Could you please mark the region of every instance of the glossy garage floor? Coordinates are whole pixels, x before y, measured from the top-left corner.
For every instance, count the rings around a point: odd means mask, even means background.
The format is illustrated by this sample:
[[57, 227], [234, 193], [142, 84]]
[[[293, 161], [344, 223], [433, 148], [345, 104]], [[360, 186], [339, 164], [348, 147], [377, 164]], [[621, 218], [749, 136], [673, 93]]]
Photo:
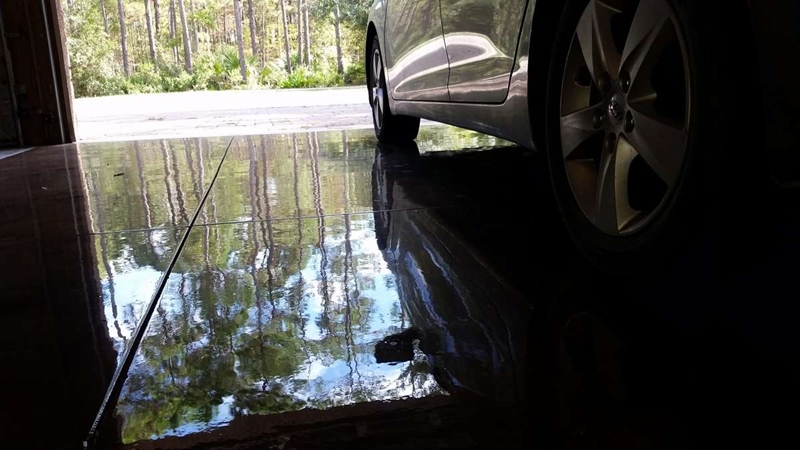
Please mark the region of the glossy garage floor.
[[491, 137], [449, 127], [426, 127], [414, 146], [378, 147], [370, 131], [353, 131], [95, 144], [35, 149], [0, 161], [3, 294], [2, 335], [3, 437], [31, 448], [141, 448], [452, 448], [523, 447], [545, 438], [577, 448], [684, 448], [713, 443], [731, 427], [755, 430], [779, 428], [788, 416], [751, 413], [773, 408], [777, 393], [788, 404], [797, 390], [796, 307], [786, 294], [797, 267], [798, 217], [795, 198], [780, 193], [761, 200], [760, 232], [754, 232], [738, 207], [721, 201], [695, 242], [686, 243], [676, 264], [650, 277], [619, 279], [587, 264], [564, 231], [540, 157]]
[[[414, 229], [388, 235], [389, 216], [399, 224], [428, 224], [428, 209], [456, 207], [466, 199], [449, 195], [420, 204], [394, 197], [390, 173], [381, 172], [373, 136], [364, 132], [344, 132], [90, 144], [32, 150], [3, 161], [4, 211], [3, 269], [7, 275], [4, 332], [9, 337], [7, 383], [16, 387], [11, 403], [35, 413], [29, 419], [4, 422], [22, 438], [45, 422], [63, 431], [49, 445], [86, 442], [99, 447], [167, 440], [230, 425], [226, 438], [247, 439], [264, 433], [235, 423], [244, 417], [363, 404], [368, 407], [339, 412], [340, 417], [392, 416], [394, 410], [412, 408], [427, 421], [428, 410], [456, 416], [434, 376], [430, 360], [408, 340], [403, 346], [412, 354], [377, 364], [373, 346], [386, 337], [414, 326], [445, 347], [447, 322], [465, 319], [487, 296], [469, 275], [452, 273], [451, 263], [431, 254], [413, 263], [431, 267], [444, 264], [441, 273], [419, 278], [421, 267], [399, 268], [408, 257], [398, 240], [413, 237]], [[509, 377], [511, 350], [495, 336], [477, 343], [480, 352], [495, 353], [490, 372], [446, 374], [450, 383], [475, 376], [475, 388], [510, 397], [513, 384], [492, 387], [493, 375]], [[496, 139], [450, 128], [423, 130], [419, 146], [426, 152], [509, 145]], [[453, 301], [442, 313], [431, 307], [431, 291], [442, 281], [476, 293], [461, 298], [454, 292], [441, 292]], [[274, 423], [326, 423], [338, 415], [289, 416]], [[443, 399], [392, 406], [378, 401], [439, 397]], [[478, 322], [460, 327], [464, 333], [480, 332]], [[216, 435], [193, 439], [211, 443], [221, 439]], [[415, 157], [417, 147], [396, 150]], [[503, 326], [495, 311], [488, 320]]]

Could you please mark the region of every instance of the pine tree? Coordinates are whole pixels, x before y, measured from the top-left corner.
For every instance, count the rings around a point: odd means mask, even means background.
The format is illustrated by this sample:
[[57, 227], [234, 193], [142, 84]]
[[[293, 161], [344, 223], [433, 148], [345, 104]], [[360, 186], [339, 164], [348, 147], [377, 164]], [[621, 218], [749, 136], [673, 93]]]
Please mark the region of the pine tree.
[[234, 0], [235, 25], [236, 27], [236, 36], [238, 51], [240, 71], [242, 77], [245, 82], [248, 81], [246, 64], [244, 52], [243, 31], [242, 20], [243, 22], [242, 0]]
[[100, 0], [101, 12], [103, 20], [105, 34], [109, 36], [109, 28], [108, 17], [106, 8], [105, 4], [105, 0]]
[[291, 51], [290, 47], [289, 38], [287, 18], [285, 0], [279, 0], [281, 12], [283, 28], [284, 39], [286, 60], [286, 68], [288, 73], [291, 74], [292, 72], [291, 57]]
[[185, 9], [184, 0], [178, 0], [178, 4], [181, 18], [182, 32], [184, 52], [185, 64], [186, 71], [191, 74], [193, 72], [192, 55], [192, 51]]
[[254, 0], [248, 0], [248, 6], [249, 22], [250, 34], [252, 49], [252, 53], [254, 57], [258, 57], [258, 47], [256, 37], [256, 22], [254, 8]]
[[150, 55], [153, 65], [157, 67], [157, 56], [156, 52], [155, 39], [151, 22], [151, 17], [150, 0], [144, 0], [145, 6], [145, 13], [146, 27], [148, 35], [148, 39]]
[[342, 45], [341, 30], [341, 17], [339, 5], [339, 0], [334, 0], [334, 18], [335, 34], [337, 57], [337, 70], [340, 75], [344, 74], [344, 66]]
[[120, 41], [122, 57], [123, 69], [125, 77], [130, 77], [131, 74], [129, 61], [127, 37], [123, 0], [117, 0], [120, 29]]

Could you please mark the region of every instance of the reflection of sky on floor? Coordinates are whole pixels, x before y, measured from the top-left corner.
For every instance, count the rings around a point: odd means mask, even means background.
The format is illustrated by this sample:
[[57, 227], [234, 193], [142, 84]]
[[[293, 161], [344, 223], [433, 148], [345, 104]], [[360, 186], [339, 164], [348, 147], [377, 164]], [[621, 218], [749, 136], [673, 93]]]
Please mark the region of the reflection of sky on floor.
[[[168, 430], [160, 435], [152, 434], [151, 439], [169, 436], [184, 436], [227, 425], [236, 417], [233, 410], [234, 396], [225, 396], [221, 404], [214, 407], [212, 419], [206, 422], [190, 422], [173, 429]], [[393, 390], [395, 394], [373, 399], [373, 401], [384, 401], [412, 397], [416, 397], [414, 387], [410, 385], [402, 387], [398, 385], [398, 379], [403, 371], [404, 364], [393, 365], [387, 364], [374, 364], [374, 361], [365, 374], [372, 384], [375, 380], [383, 381], [384, 390]], [[347, 375], [349, 371], [346, 362], [340, 360], [331, 365], [327, 365], [320, 360], [311, 360], [306, 363], [307, 370], [300, 371], [295, 379], [314, 381], [318, 383], [317, 391], [328, 385], [334, 385]], [[425, 395], [447, 394], [439, 390], [430, 376], [426, 383], [426, 388], [434, 391]], [[312, 392], [307, 390], [295, 392], [295, 396], [300, 399], [306, 400], [311, 397]], [[425, 357], [418, 353], [417, 358]], [[344, 405], [352, 403], [345, 400]]]
[[[142, 267], [140, 268], [131, 268], [126, 272], [121, 272], [114, 277], [114, 289], [125, 293], [124, 297], [120, 296], [115, 299], [116, 307], [122, 311], [122, 321], [118, 323], [121, 330], [117, 330], [114, 322], [107, 322], [109, 336], [114, 336], [115, 348], [118, 353], [117, 358], [119, 363], [124, 351], [124, 343], [129, 339], [143, 310], [152, 298], [152, 286], [156, 285], [162, 274], [150, 267]], [[106, 301], [104, 306], [106, 317], [114, 318], [113, 306], [110, 301]], [[105, 298], [110, 298], [110, 291], [109, 279], [103, 281], [103, 290]]]

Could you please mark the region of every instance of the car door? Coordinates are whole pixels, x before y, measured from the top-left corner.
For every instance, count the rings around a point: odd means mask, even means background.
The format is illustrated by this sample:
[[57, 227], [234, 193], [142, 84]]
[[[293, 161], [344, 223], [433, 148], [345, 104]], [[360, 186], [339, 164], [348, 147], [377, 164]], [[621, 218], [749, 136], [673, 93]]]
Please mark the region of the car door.
[[450, 100], [455, 102], [500, 103], [505, 99], [508, 91], [522, 25], [528, 0], [440, 0], [444, 38], [450, 66], [449, 85]]
[[389, 88], [394, 99], [406, 100], [449, 101], [448, 86], [449, 67], [442, 31], [439, 0], [389, 0], [387, 4], [385, 42], [384, 48]]

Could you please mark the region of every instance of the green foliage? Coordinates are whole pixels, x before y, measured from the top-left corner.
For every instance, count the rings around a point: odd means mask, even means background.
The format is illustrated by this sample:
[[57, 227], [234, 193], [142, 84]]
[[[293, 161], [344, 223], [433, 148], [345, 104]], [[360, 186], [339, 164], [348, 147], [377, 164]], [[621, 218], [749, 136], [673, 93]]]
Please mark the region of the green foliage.
[[260, 85], [271, 88], [279, 87], [288, 75], [282, 61], [280, 60], [272, 60], [258, 74], [258, 80]]
[[331, 15], [336, 4], [338, 3], [340, 16], [343, 23], [348, 26], [360, 29], [366, 29], [369, 9], [373, 2], [372, 0], [315, 0], [312, 9], [317, 17], [325, 17]]
[[[288, 31], [292, 74], [287, 70], [285, 47], [278, 0], [253, 0], [257, 28], [258, 54], [253, 54], [250, 38], [248, 11], [246, 6], [241, 39], [246, 54], [247, 83], [241, 76], [233, 14], [233, 2], [220, 0], [194, 0], [187, 14], [194, 66], [189, 74], [185, 68], [183, 40], [179, 15], [176, 33], [173, 37], [169, 29], [169, 2], [160, 2], [160, 28], [155, 32], [155, 8], [151, 3], [151, 21], [155, 35], [156, 63], [151, 59], [142, 0], [123, 0], [131, 74], [127, 80], [122, 72], [120, 29], [115, 1], [106, 1], [107, 34], [104, 28], [102, 12], [98, 0], [74, 0], [69, 4], [62, 0], [68, 37], [67, 41], [75, 96], [80, 97], [148, 93], [259, 88], [309, 88], [361, 84], [365, 83], [364, 64], [364, 44], [367, 14], [372, 0], [308, 0], [310, 22], [311, 61], [298, 61], [297, 2], [286, 1], [287, 15], [291, 18]], [[344, 59], [345, 74], [339, 75], [336, 69], [337, 44], [333, 31], [334, 18], [333, 7], [338, 2], [342, 33], [341, 48]]]
[[310, 69], [306, 67], [299, 67], [279, 85], [283, 88], [307, 88], [320, 87], [335, 86], [343, 84], [341, 77], [337, 74], [335, 70], [330, 70], [330, 68], [320, 69]]
[[347, 85], [361, 85], [366, 84], [366, 73], [365, 64], [361, 61], [350, 65], [346, 68], [344, 76], [344, 83]]
[[104, 32], [101, 17], [96, 13], [96, 7], [86, 0], [77, 0], [72, 8], [72, 13], [68, 21], [69, 28], [74, 30], [67, 38], [73, 83], [76, 96], [118, 95], [126, 93], [126, 84], [115, 61], [114, 48]]

